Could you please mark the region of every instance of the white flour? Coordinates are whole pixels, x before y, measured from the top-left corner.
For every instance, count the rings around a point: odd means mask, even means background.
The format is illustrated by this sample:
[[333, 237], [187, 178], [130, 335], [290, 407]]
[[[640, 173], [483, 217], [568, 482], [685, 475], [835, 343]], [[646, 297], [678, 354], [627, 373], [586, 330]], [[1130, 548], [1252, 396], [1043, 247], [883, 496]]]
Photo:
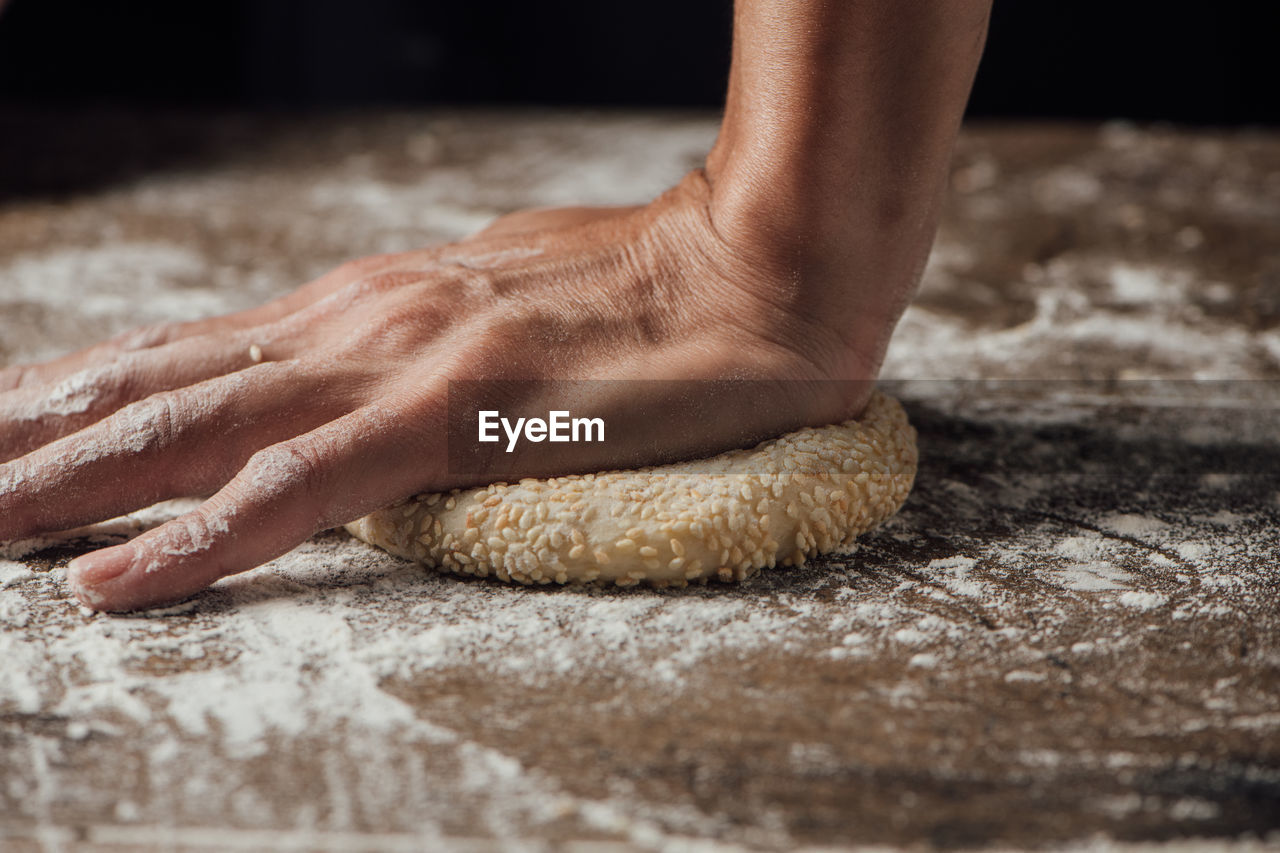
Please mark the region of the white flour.
[[[473, 791], [476, 827], [507, 840], [566, 816], [650, 848], [677, 849], [683, 833], [708, 838], [726, 833], [725, 818], [693, 803], [655, 803], [625, 787], [579, 795], [497, 747], [469, 741], [469, 709], [429, 713], [404, 697], [407, 689], [433, 689], [456, 672], [551, 695], [588, 677], [618, 677], [652, 692], [673, 715], [695, 702], [708, 671], [776, 654], [902, 673], [841, 686], [851, 708], [875, 697], [905, 711], [969, 678], [1031, 690], [1067, 686], [1071, 666], [1137, 651], [1149, 630], [1174, 622], [1208, 626], [1258, 611], [1268, 591], [1254, 570], [1263, 516], [1230, 504], [1246, 473], [1205, 471], [1191, 486], [1206, 496], [1173, 515], [1148, 494], [1120, 493], [1109, 510], [1059, 519], [1020, 512], [1052, 504], [1079, 471], [1003, 480], [997, 474], [933, 482], [848, 565], [813, 568], [727, 590], [716, 586], [677, 593], [525, 590], [434, 576], [337, 535], [319, 538], [186, 604], [132, 618], [87, 614], [66, 599], [65, 574], [50, 556], [119, 542], [199, 504], [179, 501], [85, 530], [0, 545], [0, 713], [32, 722], [6, 794], [50, 836], [67, 801], [115, 827], [122, 848], [184, 839], [219, 846], [200, 826], [295, 827], [340, 846], [360, 824], [409, 828], [386, 839], [388, 849], [414, 849], [457, 818], [442, 791]], [[42, 358], [142, 322], [192, 318], [257, 304], [350, 256], [415, 247], [481, 227], [496, 213], [526, 204], [638, 202], [667, 185], [702, 156], [715, 130], [695, 120], [659, 133], [638, 120], [602, 130], [526, 128], [509, 153], [475, 167], [441, 166], [412, 179], [387, 179], [359, 156], [303, 179], [249, 166], [147, 179], [71, 205], [63, 224], [86, 243], [0, 257], [0, 344], [7, 359]], [[1280, 362], [1280, 335], [1234, 327], [1187, 304], [1201, 283], [1158, 263], [1123, 262], [1077, 249], [1024, 271], [1031, 314], [1015, 326], [974, 331], [962, 317], [919, 306], [909, 309], [884, 369], [893, 378], [977, 377], [1245, 376]], [[120, 209], [201, 224], [222, 254], [176, 243], [136, 242], [102, 227]], [[1088, 428], [1103, 399], [1051, 386], [1015, 418], [1025, 428]], [[1078, 168], [1067, 166], [1030, 190], [1047, 205], [1086, 210], [1107, 189]], [[323, 801], [279, 806], [269, 766], [288, 768], [298, 755], [314, 759]], [[1204, 701], [1258, 738], [1275, 737], [1280, 718], [1242, 709], [1250, 694], [1206, 684]], [[925, 292], [970, 275], [975, 253], [945, 233], [933, 256]], [[1029, 752], [1028, 768], [1092, 759], [1118, 772], [1147, 759], [1117, 750], [1087, 757]], [[78, 378], [52, 390], [42, 411], [71, 415], [94, 404]], [[982, 423], [1008, 423], [1010, 405], [996, 393], [964, 410]], [[427, 129], [406, 138], [415, 157], [431, 162], [444, 142]], [[1003, 186], [994, 165], [980, 162], [966, 178], [978, 192]], [[830, 759], [817, 744], [796, 744], [795, 762], [820, 770]], [[9, 304], [40, 312], [48, 332], [35, 335]], [[1218, 203], [1247, 214], [1260, 202], [1223, 190]], [[939, 534], [923, 501], [938, 502], [954, 526]], [[271, 236], [262, 245], [242, 246], [237, 222]], [[138, 802], [118, 796], [121, 774], [137, 782]], [[1003, 534], [964, 535], [994, 520], [1011, 525]], [[1106, 143], [1124, 152], [1133, 140], [1115, 126]], [[1212, 301], [1226, 302], [1237, 282], [1216, 283]], [[1125, 799], [1102, 803], [1117, 813], [1142, 808]], [[266, 849], [288, 839], [240, 835]], [[1214, 805], [1189, 799], [1180, 809], [1191, 815]], [[9, 468], [0, 490], [14, 486], [22, 474]], [[566, 138], [580, 155], [564, 169]], [[91, 773], [68, 759], [88, 754]], [[787, 847], [783, 830], [767, 841]]]

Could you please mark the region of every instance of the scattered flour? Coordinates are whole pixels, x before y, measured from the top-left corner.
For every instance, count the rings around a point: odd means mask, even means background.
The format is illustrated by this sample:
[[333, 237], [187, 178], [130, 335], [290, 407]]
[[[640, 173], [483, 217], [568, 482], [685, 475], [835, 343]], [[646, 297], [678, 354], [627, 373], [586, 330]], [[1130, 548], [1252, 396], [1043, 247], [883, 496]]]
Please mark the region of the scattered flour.
[[[121, 331], [141, 324], [163, 320], [192, 319], [224, 313], [236, 305], [228, 290], [205, 286], [209, 276], [203, 256], [177, 245], [118, 242], [111, 241], [97, 247], [64, 249], [15, 256], [4, 262], [5, 301], [25, 301], [61, 310], [74, 303], [78, 314], [99, 319], [107, 325], [107, 331]], [[53, 353], [40, 351], [28, 357], [42, 357]], [[175, 288], [176, 281], [193, 286]]]
[[1113, 299], [1117, 303], [1142, 307], [1148, 310], [1154, 305], [1162, 302], [1179, 304], [1184, 301], [1185, 289], [1189, 282], [1185, 273], [1172, 274], [1159, 268], [1144, 268], [1118, 263], [1111, 271], [1110, 281]]
[[1130, 590], [1120, 594], [1117, 599], [1122, 605], [1141, 610], [1150, 610], [1164, 605], [1168, 600], [1168, 596], [1152, 592]]
[[[1186, 294], [1197, 285], [1184, 270], [1155, 266], [1132, 266], [1104, 254], [1094, 257], [1079, 249], [1049, 262], [1035, 281], [1034, 312], [1028, 320], [1012, 327], [986, 329], [975, 335], [966, 318], [933, 311], [917, 303], [907, 308], [894, 339], [915, 344], [891, 347], [881, 372], [884, 379], [958, 379], [1033, 376], [1038, 380], [1079, 379], [1082, 373], [1100, 379], [1117, 375], [1117, 365], [1128, 365], [1121, 378], [1169, 378], [1236, 379], [1252, 375], [1252, 342], [1262, 336], [1233, 324], [1186, 310]], [[966, 257], [944, 230], [935, 248], [929, 275], [935, 279], [965, 273]], [[1081, 282], [1091, 278], [1106, 283], [1111, 302], [1095, 305], [1081, 289]], [[931, 279], [927, 276], [921, 292], [929, 291]], [[1065, 361], [1063, 353], [1077, 354]]]
[[1004, 677], [1004, 681], [1009, 683], [1022, 682], [1040, 682], [1045, 681], [1047, 677], [1043, 672], [1039, 672], [1027, 670], [1013, 670], [1006, 673]]
[[1247, 520], [1246, 516], [1225, 509], [1220, 510], [1205, 518], [1208, 523], [1219, 526], [1234, 527]]
[[981, 598], [991, 592], [990, 585], [974, 577], [972, 571], [977, 564], [977, 560], [969, 557], [958, 556], [950, 558], [930, 560], [927, 569], [929, 575], [939, 580], [950, 594], [975, 598]]
[[1060, 555], [1076, 561], [1094, 561], [1108, 553], [1111, 547], [1110, 543], [1096, 535], [1080, 535], [1063, 538], [1054, 549]]
[[36, 577], [35, 573], [31, 571], [25, 564], [4, 559], [0, 559], [0, 591]]
[[48, 394], [41, 396], [33, 394], [31, 398], [7, 410], [6, 414], [15, 421], [22, 422], [38, 421], [51, 417], [64, 417], [86, 412], [98, 399], [104, 387], [102, 381], [107, 371], [102, 368], [93, 368], [75, 373], [55, 385]]
[[1190, 562], [1200, 561], [1209, 555], [1212, 551], [1211, 547], [1203, 542], [1184, 541], [1176, 544], [1175, 549], [1179, 556]]
[[[509, 589], [433, 576], [345, 540], [319, 540], [186, 604], [129, 618], [89, 614], [67, 605], [64, 573], [14, 561], [73, 541], [106, 544], [127, 538], [200, 505], [194, 501], [170, 504], [81, 530], [0, 546], [0, 709], [7, 721], [35, 715], [9, 786], [23, 814], [54, 833], [54, 815], [69, 802], [98, 803], [121, 822], [160, 822], [159, 829], [115, 836], [103, 846], [221, 846], [207, 831], [166, 825], [170, 817], [206, 814], [247, 824], [300, 826], [336, 849], [351, 841], [339, 831], [359, 825], [413, 825], [428, 836], [458, 817], [441, 811], [441, 789], [474, 791], [483, 828], [510, 839], [527, 826], [575, 814], [586, 824], [655, 849], [714, 849], [672, 837], [673, 822], [708, 839], [723, 831], [723, 816], [671, 806], [660, 822], [614, 791], [576, 796], [502, 750], [468, 741], [465, 721], [446, 713], [428, 719], [391, 689], [465, 672], [543, 692], [573, 679], [622, 675], [653, 687], [676, 708], [712, 666], [768, 651], [810, 653], [857, 668], [885, 654], [921, 671], [884, 690], [894, 707], [917, 708], [929, 699], [920, 681], [989, 677], [995, 687], [1049, 679], [1020, 653], [1033, 643], [1104, 661], [1132, 641], [1122, 628], [1141, 621], [1238, 619], [1238, 603], [1259, 592], [1243, 558], [1218, 558], [1191, 593], [1150, 590], [1146, 572], [1172, 568], [1173, 561], [1128, 542], [1054, 525], [1021, 529], [1000, 542], [946, 543], [948, 556], [883, 576], [857, 570], [725, 595], [712, 588], [673, 594]], [[627, 133], [566, 128], [584, 154], [566, 171], [554, 152], [565, 140], [539, 132], [520, 134], [510, 156], [467, 167], [430, 168], [414, 179], [382, 179], [366, 158], [309, 178], [300, 192], [248, 166], [211, 175], [159, 177], [115, 191], [153, 217], [178, 216], [209, 224], [242, 215], [233, 204], [268, 199], [255, 223], [278, 237], [281, 255], [303, 255], [289, 234], [303, 231], [350, 254], [418, 248], [425, 236], [459, 236], [520, 203], [637, 201], [661, 188], [704, 153], [715, 134], [711, 122], [694, 122], [655, 138], [641, 120]], [[1184, 310], [1191, 283], [1171, 268], [1123, 264], [1080, 247], [1025, 270], [1028, 318], [976, 335], [963, 318], [911, 307], [884, 367], [887, 378], [1108, 376], [1118, 363], [1155, 375], [1244, 376], [1258, 357], [1280, 364], [1280, 335], [1252, 333]], [[184, 246], [108, 239], [100, 245], [28, 252], [0, 260], [5, 302], [32, 303], [64, 326], [6, 356], [44, 358], [88, 329], [104, 334], [144, 322], [187, 319], [254, 304], [297, 284], [298, 276], [253, 253], [250, 273]], [[1221, 547], [1221, 532], [1163, 522], [1136, 511], [1080, 520], [1199, 563]], [[331, 824], [321, 827], [314, 802], [273, 816], [261, 767], [328, 744], [317, 780]], [[958, 519], [989, 517], [993, 495], [1009, 506], [1041, 505], [1054, 480], [934, 486]], [[142, 800], [109, 801], [123, 764], [94, 780], [67, 759], [72, 749], [108, 745], [135, 762]], [[1064, 168], [1044, 180], [1045, 199], [1069, 207], [1092, 205], [1107, 188], [1078, 168]], [[925, 278], [966, 275], [979, 256], [971, 246], [944, 233]], [[1087, 426], [1098, 402], [1086, 396], [1074, 408], [1055, 399], [1023, 421]], [[93, 405], [92, 396], [70, 379], [45, 402], [46, 411], [73, 415]], [[1230, 723], [1260, 738], [1275, 736], [1276, 715], [1240, 713]], [[1237, 472], [1205, 472], [1198, 485], [1223, 494], [1248, 478]], [[1121, 152], [1134, 148], [1142, 134], [1118, 123], [1107, 130], [1106, 143]], [[1207, 819], [1214, 804], [1189, 798], [1168, 808], [1182, 819]], [[1094, 804], [1122, 817], [1144, 807], [1142, 797], [1116, 797]], [[812, 745], [797, 744], [790, 753], [803, 766], [821, 768], [830, 758]], [[1245, 520], [1234, 506], [1194, 521], [1232, 530]], [[1145, 756], [1113, 753], [1095, 757], [1117, 772], [1141, 766]], [[895, 541], [908, 550], [927, 546], [928, 531], [905, 526]], [[967, 179], [975, 190], [999, 183], [995, 166], [980, 166]], [[416, 834], [387, 836], [397, 850], [431, 847]], [[1057, 766], [1062, 754], [1028, 750], [1028, 766]], [[442, 145], [419, 133], [413, 150], [429, 161]], [[264, 850], [287, 838], [245, 834], [236, 839]], [[1103, 295], [1101, 307], [1081, 292], [1085, 278]], [[1225, 689], [1220, 713], [1231, 715], [1237, 694]], [[1247, 200], [1226, 194], [1221, 202], [1242, 210]], [[67, 736], [41, 733], [64, 720]], [[1144, 565], [1140, 578], [1119, 565]], [[332, 265], [317, 257], [315, 275]]]
[[1170, 528], [1168, 524], [1160, 520], [1133, 514], [1114, 514], [1103, 517], [1099, 522], [1099, 526], [1119, 535], [1140, 539], [1153, 539], [1158, 538]]
[[157, 526], [199, 506], [202, 501], [194, 499], [178, 499], [158, 504], [125, 516], [86, 526], [25, 539], [0, 542], [0, 558], [17, 560], [40, 551], [78, 541], [103, 546], [131, 539], [143, 532]]
[[1095, 592], [1127, 589], [1136, 579], [1132, 574], [1107, 562], [1096, 561], [1089, 563], [1079, 563], [1069, 567], [1050, 570], [1053, 577], [1059, 585], [1065, 589], [1081, 592]]
[[[0, 710], [49, 713], [75, 722], [75, 737], [143, 730], [152, 746], [145, 756], [155, 791], [183, 779], [191, 755], [209, 747], [237, 763], [264, 756], [280, 741], [304, 742], [310, 732], [343, 731], [345, 748], [373, 767], [392, 767], [409, 744], [433, 745], [458, 755], [466, 784], [502, 799], [497, 815], [546, 814], [556, 784], [494, 749], [461, 740], [447, 720], [426, 720], [382, 686], [386, 679], [412, 681], [436, 671], [483, 665], [501, 679], [524, 681], [581, 677], [584, 669], [627, 670], [632, 676], [683, 691], [712, 658], [798, 644], [826, 611], [807, 596], [782, 594], [769, 600], [722, 596], [711, 590], [666, 595], [564, 590], [552, 595], [438, 577], [346, 540], [305, 546], [262, 569], [220, 583], [208, 597], [175, 608], [131, 617], [85, 616], [55, 601], [38, 636], [0, 631]], [[202, 790], [175, 789], [177, 799], [223, 797], [242, 818], [261, 806], [234, 798], [249, 780], [234, 776], [202, 780]], [[51, 572], [19, 574], [11, 576], [37, 589], [56, 589], [63, 581]], [[422, 815], [433, 814], [427, 787], [398, 794]], [[563, 798], [579, 810], [597, 807], [618, 810], [609, 799]], [[196, 662], [160, 676], [148, 668], [156, 659]], [[337, 571], [355, 586], [314, 588]], [[361, 780], [344, 780], [338, 790], [359, 791]], [[15, 587], [0, 591], [0, 603], [17, 597]], [[683, 818], [692, 824], [707, 820], [695, 811]]]

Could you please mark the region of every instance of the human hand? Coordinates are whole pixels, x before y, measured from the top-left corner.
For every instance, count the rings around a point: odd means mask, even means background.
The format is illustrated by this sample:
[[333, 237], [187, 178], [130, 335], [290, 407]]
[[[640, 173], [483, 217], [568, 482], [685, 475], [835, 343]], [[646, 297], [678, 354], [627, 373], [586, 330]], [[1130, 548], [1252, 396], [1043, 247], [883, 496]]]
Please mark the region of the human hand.
[[[873, 378], [888, 332], [871, 295], [877, 288], [799, 286], [797, 276], [823, 265], [798, 263], [796, 245], [714, 220], [711, 187], [699, 171], [650, 204], [630, 209], [534, 211], [508, 216], [472, 239], [441, 248], [358, 260], [254, 311], [203, 321], [142, 329], [49, 363], [0, 370], [0, 539], [13, 539], [101, 520], [175, 496], [213, 495], [200, 507], [137, 538], [74, 560], [68, 575], [76, 597], [95, 610], [127, 610], [171, 602], [276, 557], [312, 535], [418, 492], [470, 485], [450, 475], [445, 459], [447, 389], [452, 379], [690, 379], [865, 380]], [[657, 420], [665, 458], [708, 453], [801, 426], [839, 421], [857, 414], [870, 388], [858, 381], [815, 385], [799, 382], [784, 405], [768, 406], [724, 392], [724, 417], [678, 430], [685, 401], [660, 383], [646, 384], [648, 398], [624, 402]], [[606, 452], [583, 444], [522, 459], [520, 475], [542, 476], [657, 461], [616, 443]], [[544, 411], [562, 407], [548, 398]]]

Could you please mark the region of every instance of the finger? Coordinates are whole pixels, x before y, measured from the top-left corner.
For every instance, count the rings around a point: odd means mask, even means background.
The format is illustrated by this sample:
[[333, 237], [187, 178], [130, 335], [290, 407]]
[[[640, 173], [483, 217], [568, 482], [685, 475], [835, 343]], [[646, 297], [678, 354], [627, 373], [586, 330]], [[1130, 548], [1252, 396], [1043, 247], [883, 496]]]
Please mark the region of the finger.
[[163, 323], [130, 330], [101, 343], [43, 363], [13, 366], [0, 369], [0, 392], [58, 382], [77, 372], [111, 361], [122, 355], [150, 349], [197, 337], [223, 335], [275, 322], [309, 306], [343, 286], [395, 264], [397, 255], [377, 255], [344, 264], [327, 274], [291, 292], [252, 309], [212, 318], [186, 322]]
[[0, 462], [11, 460], [86, 427], [129, 404], [161, 392], [182, 388], [216, 376], [229, 374], [265, 360], [286, 360], [311, 349], [311, 341], [337, 336], [340, 344], [358, 342], [362, 349], [368, 340], [389, 337], [370, 333], [382, 317], [398, 317], [385, 298], [397, 292], [420, 320], [435, 316], [434, 324], [419, 322], [412, 330], [423, 341], [432, 340], [457, 313], [441, 307], [429, 311], [417, 294], [433, 282], [420, 270], [373, 273], [335, 289], [330, 294], [274, 323], [221, 335], [205, 335], [121, 356], [108, 363], [73, 373], [55, 384], [0, 392]]
[[227, 335], [206, 335], [116, 357], [113, 361], [74, 372], [55, 384], [31, 386], [0, 393], [0, 462], [11, 460], [102, 420], [124, 406], [160, 392], [196, 384], [202, 381], [241, 370], [265, 360], [287, 360], [294, 354], [295, 345], [268, 328], [260, 327]]
[[248, 311], [199, 321], [158, 324], [134, 329], [87, 348], [38, 364], [12, 366], [0, 370], [0, 392], [32, 388], [59, 382], [75, 374], [132, 354], [203, 336], [217, 336], [263, 324], [286, 314], [286, 307], [281, 299]]
[[443, 463], [443, 421], [434, 429], [413, 434], [436, 436], [432, 446], [417, 446], [423, 465], [405, 465], [405, 452], [411, 444], [405, 418], [390, 419], [381, 407], [370, 407], [352, 413], [303, 436], [268, 447], [252, 456], [235, 478], [197, 510], [146, 533], [131, 542], [79, 557], [69, 566], [69, 583], [74, 595], [88, 608], [115, 611], [152, 607], [189, 597], [222, 577], [240, 573], [280, 556], [319, 531], [358, 517], [415, 491], [426, 469]]
[[330, 365], [314, 366], [297, 362], [275, 362], [151, 397], [129, 405], [101, 422], [0, 466], [0, 540], [24, 538], [46, 531], [74, 527], [112, 517], [173, 497], [208, 494], [226, 483], [257, 449], [303, 433], [355, 408], [359, 379], [334, 373]]

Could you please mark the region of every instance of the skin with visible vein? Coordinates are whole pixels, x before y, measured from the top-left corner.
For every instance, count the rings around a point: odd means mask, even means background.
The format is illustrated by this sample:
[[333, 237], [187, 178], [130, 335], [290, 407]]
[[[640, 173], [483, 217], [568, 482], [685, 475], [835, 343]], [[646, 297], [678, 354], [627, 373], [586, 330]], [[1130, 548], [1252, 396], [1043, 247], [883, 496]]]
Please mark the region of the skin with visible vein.
[[[219, 318], [143, 329], [47, 363], [0, 370], [0, 541], [106, 519], [172, 496], [211, 495], [201, 507], [129, 542], [79, 557], [68, 570], [72, 590], [85, 605], [106, 611], [144, 608], [182, 599], [222, 577], [265, 563], [314, 534], [416, 493], [472, 484], [450, 478], [443, 445], [449, 380], [506, 378], [842, 380], [802, 384], [783, 407], [725, 396], [725, 419], [664, 431], [664, 458], [707, 454], [741, 444], [743, 434], [762, 436], [849, 419], [864, 406], [896, 320], [913, 294], [935, 233], [949, 159], [985, 36], [990, 0], [885, 0], [796, 4], [780, 0], [739, 0], [735, 13], [733, 62], [723, 127], [706, 163], [646, 206], [520, 211], [459, 244], [357, 260], [258, 309]], [[603, 457], [588, 444], [528, 457], [519, 473], [534, 476], [659, 461], [623, 445]], [[654, 385], [655, 398], [635, 402], [652, 418], [679, 423], [683, 403]]]

